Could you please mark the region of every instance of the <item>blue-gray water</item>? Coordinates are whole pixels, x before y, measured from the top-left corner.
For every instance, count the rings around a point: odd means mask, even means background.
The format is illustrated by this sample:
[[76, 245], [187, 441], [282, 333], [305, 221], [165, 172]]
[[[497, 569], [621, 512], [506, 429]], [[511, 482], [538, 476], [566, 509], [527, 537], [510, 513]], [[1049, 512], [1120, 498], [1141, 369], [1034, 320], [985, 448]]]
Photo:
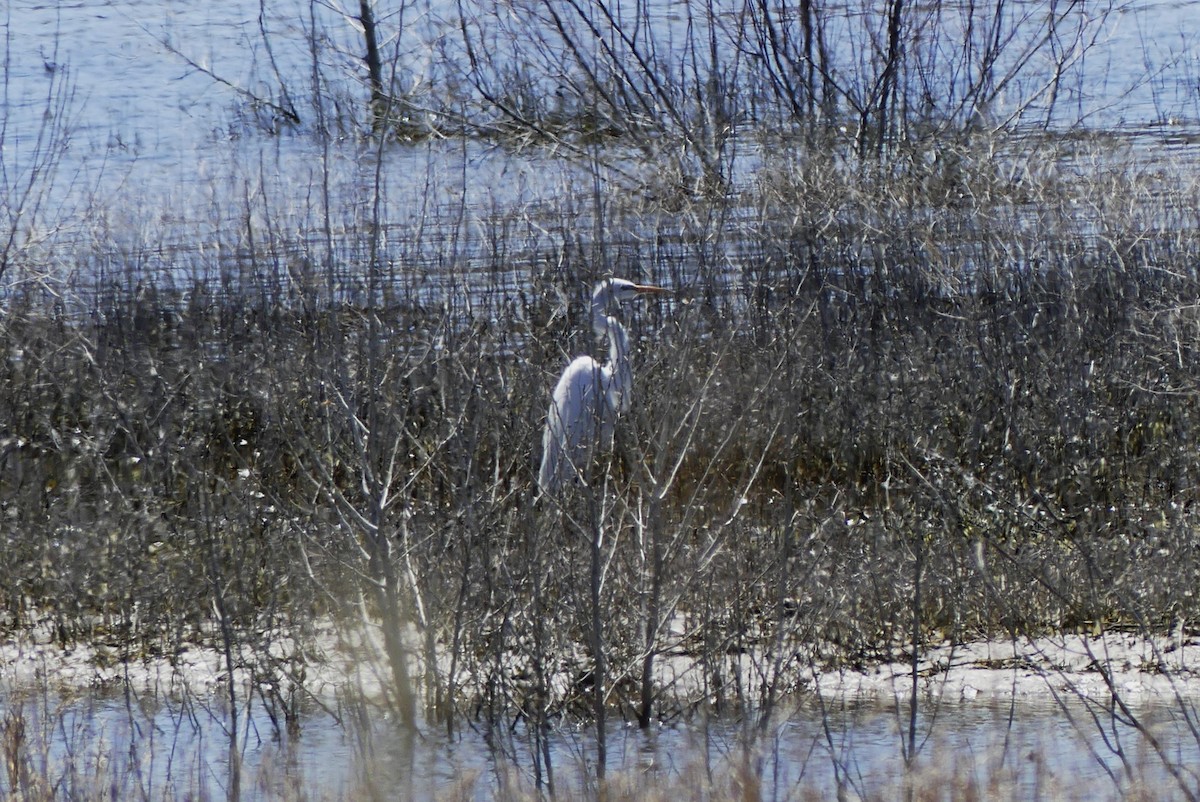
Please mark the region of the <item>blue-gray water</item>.
[[[461, 285], [510, 293], [561, 249], [564, 235], [605, 242], [607, 222], [593, 192], [610, 170], [641, 169], [636, 151], [599, 160], [557, 158], [553, 148], [515, 148], [439, 136], [381, 146], [359, 136], [365, 107], [360, 34], [351, 15], [305, 0], [229, 0], [208, 4], [122, 0], [12, 0], [1, 9], [0, 186], [5, 234], [38, 270], [31, 283], [50, 287], [131, 280], [126, 254], [136, 254], [137, 269], [168, 289], [213, 279], [214, 264], [237, 284], [238, 256], [249, 237], [270, 238], [298, 264], [361, 265], [380, 248], [376, 263], [404, 266], [402, 292], [439, 305], [466, 297]], [[1026, 76], [1001, 92], [985, 112], [996, 122], [1024, 112], [1029, 123], [1112, 131], [1160, 149], [1195, 138], [1200, 121], [1200, 0], [1071, 6], [1052, 48], [1036, 52]], [[390, 63], [398, 65], [397, 87], [420, 101], [447, 80], [444, 64], [466, 64], [459, 9], [484, 37], [489, 22], [505, 22], [505, 4], [418, 0], [376, 4]], [[658, 52], [681, 46], [691, 20], [680, 3], [613, 5], [619, 14], [645, 9]], [[1006, 58], [1020, 58], [1040, 35], [1046, 3], [1005, 3]], [[751, 136], [729, 151], [725, 169], [733, 187], [754, 183], [763, 158]], [[828, 4], [825, 34], [835, 50], [870, 4]], [[1052, 119], [1042, 119], [1036, 111], [1056, 57], [1062, 63]], [[488, 37], [489, 60], [517, 60], [523, 38]], [[491, 264], [495, 243], [503, 243], [508, 273], [476, 275], [478, 265]], [[668, 222], [643, 238], [669, 250], [673, 238], [687, 239]], [[740, 4], [715, 5], [717, 27], [730, 23]], [[273, 106], [294, 106], [302, 122], [287, 123]], [[854, 52], [835, 52], [832, 58], [853, 69]], [[469, 276], [446, 274], [447, 264], [468, 265]], [[32, 279], [8, 273], [0, 290]], [[737, 217], [726, 223], [736, 241]]]
[[[711, 782], [726, 789], [731, 778], [753, 776], [759, 784], [754, 799], [833, 798], [839, 786], [870, 798], [888, 798], [901, 787], [907, 707], [855, 702], [835, 709], [801, 698], [773, 723], [763, 729], [739, 719], [696, 720], [644, 730], [620, 723], [610, 729], [608, 774], [627, 786], [688, 792]], [[531, 750], [524, 728], [465, 722], [451, 735], [431, 725], [415, 737], [403, 737], [378, 710], [354, 724], [349, 709], [340, 723], [323, 711], [304, 714], [298, 738], [280, 733], [260, 705], [241, 710], [239, 733], [242, 798], [359, 798], [368, 791], [398, 799], [459, 798], [490, 799], [506, 792], [535, 792]], [[1003, 791], [1003, 798], [1116, 799], [1135, 782], [1166, 799], [1181, 795], [1168, 766], [1133, 729], [1104, 714], [1094, 719], [1077, 700], [1066, 703], [1070, 715], [1050, 701], [976, 701], [927, 708], [920, 720], [918, 774], [934, 787], [963, 788], [971, 781]], [[228, 716], [219, 700], [128, 700], [116, 694], [85, 694], [66, 697], [49, 694], [10, 698], [2, 705], [6, 723], [17, 710], [23, 716], [29, 753], [42, 755], [46, 779], [82, 793], [97, 786], [114, 788], [119, 797], [184, 798], [197, 793], [223, 799], [230, 785]], [[552, 774], [559, 790], [585, 791], [594, 771], [594, 743], [590, 727], [559, 723], [550, 736]], [[1195, 793], [1200, 748], [1170, 704], [1137, 707], [1138, 715], [1151, 722], [1166, 756]]]
[[[265, 185], [304, 187], [332, 166], [335, 177], [369, 167], [352, 136], [338, 137], [327, 148], [310, 135], [321, 121], [337, 132], [336, 106], [325, 120], [314, 119], [312, 75], [321, 74], [321, 95], [347, 109], [363, 102], [361, 43], [354, 21], [323, 4], [294, 0], [226, 0], [209, 4], [127, 0], [11, 0], [0, 13], [0, 46], [4, 47], [2, 110], [5, 178], [12, 183], [35, 166], [50, 118], [69, 132], [69, 144], [56, 166], [56, 208], [42, 213], [63, 217], [97, 204], [125, 210], [131, 219], [207, 220], [230, 176], [255, 176]], [[1089, 3], [1085, 28], [1062, 30], [1053, 52], [1066, 66], [1056, 106], [1058, 123], [1132, 132], [1196, 134], [1200, 110], [1200, 1]], [[391, 222], [418, 215], [427, 203], [456, 205], [465, 193], [469, 206], [530, 205], [587, 187], [587, 177], [552, 160], [456, 143], [428, 142], [422, 146], [391, 148], [386, 157]], [[440, 79], [437, 60], [463, 58], [457, 3], [422, 0], [401, 4], [379, 3], [377, 13], [388, 36], [388, 54], [402, 67], [399, 85], [417, 97]], [[657, 27], [660, 48], [682, 42], [686, 20], [678, 3], [649, 3], [648, 19]], [[1022, 98], [1039, 96], [1036, 81], [1014, 83], [990, 111], [998, 120], [1018, 110]], [[1007, 3], [1011, 30], [1030, 37], [1042, 31], [1022, 21], [1045, 13], [1045, 3]], [[829, 4], [826, 36], [836, 49], [842, 19], [853, 19], [857, 3]], [[291, 105], [304, 112], [300, 126], [286, 126], [268, 104]], [[1047, 75], [1046, 54], [1038, 54], [1031, 75]], [[468, 3], [461, 6], [468, 17], [490, 20]], [[511, 58], [496, 40], [492, 59]], [[1020, 40], [1008, 44], [1015, 59], [1025, 50]], [[350, 205], [367, 199], [338, 197]], [[749, 148], [743, 166], [754, 167]]]

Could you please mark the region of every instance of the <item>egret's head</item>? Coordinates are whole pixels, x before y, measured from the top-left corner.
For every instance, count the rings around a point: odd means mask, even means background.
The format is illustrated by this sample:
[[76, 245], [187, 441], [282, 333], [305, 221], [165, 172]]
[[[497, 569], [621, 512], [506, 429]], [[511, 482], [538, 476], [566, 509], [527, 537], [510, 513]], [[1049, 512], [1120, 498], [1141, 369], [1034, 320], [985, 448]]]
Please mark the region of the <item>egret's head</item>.
[[592, 298], [593, 310], [602, 312], [607, 309], [611, 303], [622, 303], [644, 295], [653, 294], [667, 294], [669, 290], [654, 285], [640, 284], [621, 278], [609, 278], [598, 283], [594, 290]]

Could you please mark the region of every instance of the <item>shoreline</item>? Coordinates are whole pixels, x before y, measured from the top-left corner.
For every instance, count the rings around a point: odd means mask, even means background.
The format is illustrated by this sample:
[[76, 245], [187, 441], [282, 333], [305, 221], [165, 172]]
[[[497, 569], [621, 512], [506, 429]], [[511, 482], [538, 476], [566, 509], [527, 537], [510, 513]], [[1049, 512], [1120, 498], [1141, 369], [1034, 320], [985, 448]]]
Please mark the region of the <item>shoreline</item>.
[[[1093, 636], [1073, 634], [1041, 637], [1033, 640], [990, 640], [956, 644], [948, 643], [924, 649], [919, 662], [919, 686], [925, 698], [965, 701], [1004, 699], [1051, 701], [1065, 695], [1088, 700], [1119, 696], [1126, 702], [1150, 703], [1200, 699], [1200, 640], [1191, 637], [1153, 636], [1122, 632], [1111, 632]], [[824, 694], [886, 697], [907, 699], [911, 693], [912, 677], [910, 662], [881, 663], [865, 671], [835, 672], [818, 675], [817, 684]]]
[[[1110, 632], [1092, 636], [1066, 634], [1028, 639], [947, 643], [923, 648], [918, 665], [918, 688], [923, 701], [1056, 701], [1063, 696], [1111, 702], [1115, 695], [1126, 704], [1200, 702], [1200, 637], [1185, 635], [1146, 636], [1130, 632]], [[67, 648], [32, 636], [12, 637], [0, 642], [0, 685], [16, 692], [50, 687], [64, 695], [118, 689], [159, 697], [224, 692], [228, 678], [224, 654], [215, 647], [190, 646], [173, 655], [121, 661], [116, 650], [102, 645], [79, 643]], [[383, 700], [388, 674], [380, 645], [367, 633], [325, 628], [319, 643], [304, 650], [314, 658], [293, 665], [304, 674], [298, 683], [277, 669], [273, 676], [319, 704], [328, 704], [349, 693], [366, 700]], [[905, 653], [896, 658], [853, 669], [815, 666], [794, 670], [799, 695], [815, 692], [825, 699], [893, 702], [911, 698], [913, 665]], [[696, 661], [691, 656], [662, 654], [658, 659], [659, 685], [682, 697], [696, 695]], [[234, 675], [240, 689], [248, 693], [273, 674], [262, 669], [261, 656], [246, 650], [236, 655]], [[276, 644], [292, 645], [281, 638]]]

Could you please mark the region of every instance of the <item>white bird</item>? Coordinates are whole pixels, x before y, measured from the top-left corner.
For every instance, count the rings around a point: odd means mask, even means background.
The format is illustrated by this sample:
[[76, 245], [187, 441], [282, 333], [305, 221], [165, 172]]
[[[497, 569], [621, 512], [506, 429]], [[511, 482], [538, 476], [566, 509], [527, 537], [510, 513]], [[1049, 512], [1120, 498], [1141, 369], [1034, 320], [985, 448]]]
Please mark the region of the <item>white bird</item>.
[[608, 313], [611, 303], [631, 300], [646, 294], [663, 294], [671, 291], [658, 286], [639, 284], [623, 279], [611, 278], [596, 284], [591, 301], [591, 324], [595, 332], [606, 337], [609, 347], [609, 361], [603, 364], [590, 356], [578, 356], [567, 367], [554, 389], [543, 434], [543, 451], [538, 480], [539, 495], [557, 494], [567, 481], [583, 475], [594, 454], [611, 447], [616, 417], [630, 409], [633, 377], [629, 356], [629, 336], [618, 318]]

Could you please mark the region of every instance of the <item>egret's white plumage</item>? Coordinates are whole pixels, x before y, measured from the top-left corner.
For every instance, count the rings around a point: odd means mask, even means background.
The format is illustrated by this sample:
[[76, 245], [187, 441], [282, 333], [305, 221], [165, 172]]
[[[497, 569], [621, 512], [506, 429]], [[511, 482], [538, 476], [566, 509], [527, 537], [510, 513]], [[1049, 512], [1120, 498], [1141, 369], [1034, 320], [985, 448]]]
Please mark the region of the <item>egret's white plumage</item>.
[[611, 448], [616, 417], [630, 409], [632, 381], [628, 335], [620, 320], [608, 312], [612, 303], [630, 300], [644, 294], [669, 292], [661, 287], [637, 284], [628, 280], [613, 278], [597, 283], [592, 296], [591, 319], [593, 330], [608, 339], [609, 361], [603, 364], [590, 356], [577, 356], [567, 367], [554, 389], [543, 435], [543, 451], [538, 483], [540, 494], [555, 494], [569, 481], [581, 475], [596, 452]]

